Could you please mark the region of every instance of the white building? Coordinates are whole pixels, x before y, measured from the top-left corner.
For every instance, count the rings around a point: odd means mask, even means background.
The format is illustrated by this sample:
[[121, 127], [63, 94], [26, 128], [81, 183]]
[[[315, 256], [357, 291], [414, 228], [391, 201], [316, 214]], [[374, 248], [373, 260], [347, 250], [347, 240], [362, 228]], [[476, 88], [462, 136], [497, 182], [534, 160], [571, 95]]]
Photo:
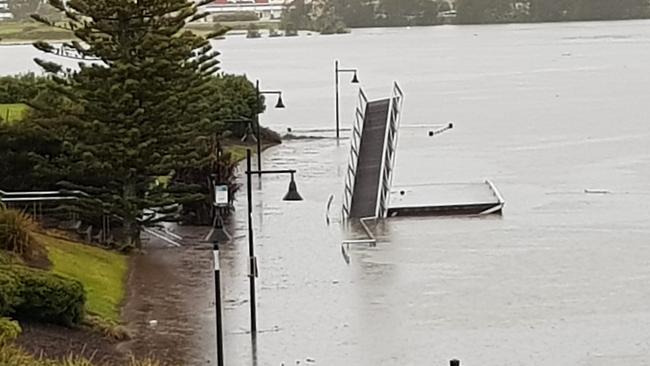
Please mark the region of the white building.
[[255, 12], [260, 20], [273, 20], [280, 19], [285, 8], [290, 1], [291, 0], [216, 0], [201, 9], [213, 15], [224, 14], [229, 14], [243, 12]]

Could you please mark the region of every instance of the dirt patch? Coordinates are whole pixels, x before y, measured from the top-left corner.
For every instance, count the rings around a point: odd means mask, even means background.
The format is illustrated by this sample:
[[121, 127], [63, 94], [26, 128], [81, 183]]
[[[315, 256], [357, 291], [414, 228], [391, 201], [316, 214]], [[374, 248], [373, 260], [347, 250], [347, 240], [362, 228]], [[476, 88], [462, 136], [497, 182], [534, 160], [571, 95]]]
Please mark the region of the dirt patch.
[[23, 331], [16, 343], [28, 352], [36, 356], [53, 359], [60, 359], [69, 356], [70, 354], [79, 355], [90, 359], [99, 364], [117, 365], [123, 363], [126, 359], [126, 355], [116, 349], [116, 343], [105, 338], [101, 335], [87, 328], [68, 328], [55, 325], [20, 321]]

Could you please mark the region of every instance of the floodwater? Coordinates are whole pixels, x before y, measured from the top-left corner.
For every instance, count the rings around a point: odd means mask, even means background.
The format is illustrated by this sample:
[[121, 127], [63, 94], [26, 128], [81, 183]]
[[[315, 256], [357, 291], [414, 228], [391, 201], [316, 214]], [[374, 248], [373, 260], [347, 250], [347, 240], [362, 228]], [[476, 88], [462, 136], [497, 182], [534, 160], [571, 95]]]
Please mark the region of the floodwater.
[[[397, 365], [442, 365], [457, 357], [466, 365], [650, 365], [650, 141], [648, 90], [650, 81], [650, 22], [646, 21], [381, 29], [356, 30], [350, 35], [247, 40], [236, 37], [217, 42], [224, 70], [262, 79], [263, 90], [282, 89], [287, 109], [266, 112], [262, 122], [279, 130], [289, 126], [300, 130], [334, 126], [333, 61], [340, 58], [343, 67], [355, 67], [370, 98], [387, 97], [393, 80], [399, 81], [406, 94], [403, 125], [455, 122], [455, 129], [430, 139], [424, 129], [404, 128], [400, 136], [394, 185], [493, 180], [507, 201], [503, 217], [391, 219], [375, 229], [380, 240], [376, 247], [352, 246], [346, 259], [342, 253], [341, 240], [359, 234], [342, 229], [338, 219], [348, 145], [331, 139], [289, 141], [264, 153], [264, 168], [298, 168], [297, 183], [304, 202], [282, 202], [289, 177], [269, 176], [254, 180], [253, 216], [258, 264], [258, 335], [254, 343], [249, 333], [248, 262], [245, 197], [241, 193], [231, 230], [235, 240], [221, 248], [222, 283], [226, 306], [224, 313], [226, 364], [234, 366], [296, 364], [380, 366]], [[24, 71], [36, 52], [25, 46], [0, 48], [0, 73]], [[341, 88], [343, 126], [351, 126], [356, 88], [344, 81]], [[328, 195], [336, 194], [329, 226], [325, 220]], [[608, 191], [604, 194], [587, 194], [585, 190]], [[205, 312], [203, 301], [197, 311]]]

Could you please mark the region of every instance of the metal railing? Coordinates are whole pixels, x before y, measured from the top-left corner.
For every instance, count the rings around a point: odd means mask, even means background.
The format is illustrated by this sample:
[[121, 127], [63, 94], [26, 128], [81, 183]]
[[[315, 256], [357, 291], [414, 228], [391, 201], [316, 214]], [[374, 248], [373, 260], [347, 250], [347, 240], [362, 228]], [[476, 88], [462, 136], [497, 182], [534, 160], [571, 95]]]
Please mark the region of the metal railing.
[[4, 204], [7, 208], [19, 208], [29, 213], [34, 217], [38, 219], [43, 217], [45, 210], [44, 205], [53, 205], [57, 206], [66, 202], [78, 200], [80, 196], [87, 195], [83, 192], [79, 191], [21, 191], [11, 192], [0, 190], [0, 203]]
[[396, 81], [394, 83], [392, 93], [390, 100], [387, 125], [384, 144], [384, 148], [381, 165], [380, 176], [381, 181], [378, 188], [378, 199], [375, 214], [377, 218], [386, 218], [388, 211], [388, 207], [393, 176], [399, 132], [399, 128], [404, 96], [403, 92]]
[[349, 218], [351, 207], [352, 198], [356, 176], [360, 145], [368, 100], [362, 89], [359, 89], [359, 103], [355, 115], [355, 122], [353, 126], [350, 141], [351, 147], [349, 160], [346, 172], [346, 176], [345, 187], [343, 195], [343, 218], [345, 219]]

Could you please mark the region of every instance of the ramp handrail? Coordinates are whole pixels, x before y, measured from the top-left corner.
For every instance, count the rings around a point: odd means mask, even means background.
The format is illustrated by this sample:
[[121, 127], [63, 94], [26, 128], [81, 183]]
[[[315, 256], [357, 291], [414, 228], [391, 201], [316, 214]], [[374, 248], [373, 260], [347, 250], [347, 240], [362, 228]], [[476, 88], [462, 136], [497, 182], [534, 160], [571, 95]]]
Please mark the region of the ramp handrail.
[[395, 163], [396, 152], [399, 133], [399, 128], [404, 96], [403, 92], [396, 81], [394, 82], [389, 107], [387, 126], [385, 135], [384, 148], [382, 159], [380, 182], [378, 189], [378, 197], [376, 209], [376, 217], [381, 218], [385, 218], [388, 213], [388, 207]]
[[368, 100], [362, 89], [360, 87], [358, 105], [355, 115], [355, 122], [352, 129], [352, 133], [350, 139], [351, 148], [350, 149], [350, 155], [347, 167], [346, 174], [345, 187], [343, 195], [343, 218], [346, 219], [349, 217], [354, 186], [356, 178], [358, 160], [361, 137], [363, 132], [363, 128]]

